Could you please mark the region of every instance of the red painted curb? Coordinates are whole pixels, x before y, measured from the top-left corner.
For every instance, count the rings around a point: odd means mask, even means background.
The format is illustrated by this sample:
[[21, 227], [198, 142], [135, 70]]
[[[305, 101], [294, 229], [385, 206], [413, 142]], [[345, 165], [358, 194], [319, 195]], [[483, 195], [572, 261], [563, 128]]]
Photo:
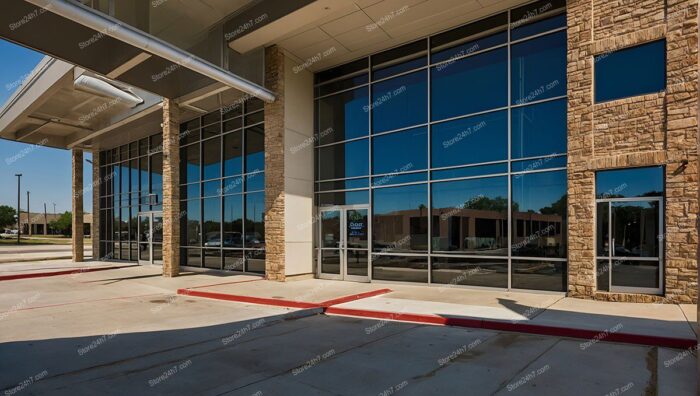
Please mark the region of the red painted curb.
[[324, 307], [328, 307], [362, 299], [376, 296], [392, 292], [392, 289], [380, 289], [378, 290], [342, 297], [326, 301], [319, 303]]
[[138, 265], [130, 265], [126, 266], [101, 267], [95, 268], [86, 268], [67, 270], [48, 272], [43, 272], [23, 274], [9, 275], [0, 275], [0, 281], [36, 278], [47, 277], [62, 275], [79, 274], [79, 273], [92, 272], [107, 270], [126, 268], [134, 267], [138, 267]]
[[380, 319], [440, 325], [514, 332], [542, 335], [624, 343], [683, 349], [693, 348], [697, 347], [697, 340], [624, 333], [615, 333], [600, 331], [518, 323], [493, 321], [489, 320], [445, 317], [434, 315], [389, 312], [329, 307], [325, 310], [326, 314], [342, 315]]
[[178, 289], [177, 294], [184, 295], [229, 301], [251, 303], [255, 304], [276, 306], [294, 308], [321, 308], [321, 305], [312, 303], [277, 299], [266, 298], [245, 296], [211, 292], [191, 290], [192, 289]]

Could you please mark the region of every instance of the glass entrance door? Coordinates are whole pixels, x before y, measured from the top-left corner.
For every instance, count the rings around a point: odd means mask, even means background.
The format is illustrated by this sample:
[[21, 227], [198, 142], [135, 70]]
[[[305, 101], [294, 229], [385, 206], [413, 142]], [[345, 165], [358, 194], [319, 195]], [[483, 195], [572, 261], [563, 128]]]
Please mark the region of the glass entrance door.
[[139, 255], [138, 260], [139, 264], [162, 264], [163, 223], [163, 219], [162, 212], [143, 212], [138, 214], [138, 243]]
[[631, 198], [622, 199], [599, 200], [597, 204], [597, 276], [598, 290], [616, 292], [662, 294], [663, 290], [663, 229], [662, 198]]
[[367, 206], [343, 206], [320, 210], [319, 245], [320, 249], [318, 258], [319, 276], [326, 279], [334, 279], [369, 282], [369, 210]]

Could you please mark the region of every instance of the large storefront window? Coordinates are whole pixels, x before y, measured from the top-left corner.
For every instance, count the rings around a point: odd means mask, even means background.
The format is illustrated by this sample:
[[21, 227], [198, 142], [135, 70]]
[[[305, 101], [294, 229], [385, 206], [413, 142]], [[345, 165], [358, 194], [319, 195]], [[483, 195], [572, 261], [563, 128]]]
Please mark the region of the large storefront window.
[[163, 160], [162, 147], [162, 134], [157, 134], [132, 143], [100, 152], [100, 183], [99, 187], [100, 233], [99, 256], [108, 260], [139, 261], [139, 234], [138, 213], [162, 211], [162, 164]]
[[181, 208], [181, 265], [238, 271], [265, 273], [265, 230], [264, 223], [265, 205], [264, 192], [265, 186], [264, 161], [264, 124], [263, 103], [257, 99], [250, 99], [243, 104], [233, 105], [181, 124], [181, 184], [180, 188]]
[[[370, 279], [507, 288], [565, 291], [567, 276], [566, 200], [567, 196], [566, 161], [566, 3], [562, 0], [533, 3], [316, 74], [316, 205], [327, 213], [334, 206], [368, 207], [371, 212], [369, 272]], [[340, 270], [318, 252], [322, 277], [324, 268], [334, 268], [333, 277], [343, 276], [344, 251], [323, 251], [325, 255], [339, 253]], [[319, 231], [320, 241], [329, 236]]]

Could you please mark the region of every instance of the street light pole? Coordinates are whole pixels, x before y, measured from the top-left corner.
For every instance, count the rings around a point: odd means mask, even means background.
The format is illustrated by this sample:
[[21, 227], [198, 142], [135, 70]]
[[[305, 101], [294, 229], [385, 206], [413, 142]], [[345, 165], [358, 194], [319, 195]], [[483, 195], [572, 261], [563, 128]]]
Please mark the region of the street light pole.
[[18, 196], [17, 203], [17, 213], [18, 219], [17, 223], [18, 225], [17, 242], [18, 246], [20, 244], [21, 228], [21, 213], [20, 204], [21, 196], [20, 192], [21, 180], [22, 174], [16, 174], [17, 180], [17, 198]]

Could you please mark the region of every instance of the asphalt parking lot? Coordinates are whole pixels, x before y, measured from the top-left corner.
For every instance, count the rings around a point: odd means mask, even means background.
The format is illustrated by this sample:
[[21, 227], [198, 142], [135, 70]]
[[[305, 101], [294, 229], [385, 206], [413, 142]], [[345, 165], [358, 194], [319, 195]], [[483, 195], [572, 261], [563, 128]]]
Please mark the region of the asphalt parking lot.
[[696, 357], [693, 351], [585, 340], [329, 316], [314, 311], [213, 300], [175, 294], [177, 288], [223, 281], [213, 275], [191, 274], [174, 279], [164, 279], [152, 268], [138, 267], [62, 276], [0, 282], [0, 389], [4, 395], [57, 394], [277, 395], [387, 395], [466, 394], [483, 395], [522, 394], [557, 395], [574, 393], [584, 395], [652, 394], [665, 395], [696, 395]]

